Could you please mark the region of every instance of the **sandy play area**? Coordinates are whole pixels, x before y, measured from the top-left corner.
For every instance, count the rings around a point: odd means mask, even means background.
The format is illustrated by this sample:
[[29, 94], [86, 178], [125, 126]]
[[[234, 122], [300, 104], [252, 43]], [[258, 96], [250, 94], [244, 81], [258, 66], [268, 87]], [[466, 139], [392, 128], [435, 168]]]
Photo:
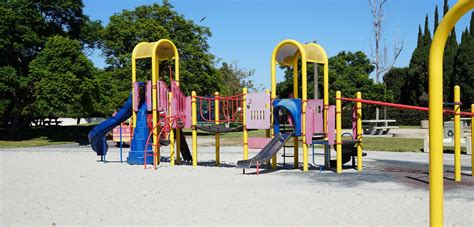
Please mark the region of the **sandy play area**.
[[[324, 226], [391, 225], [427, 226], [429, 221], [428, 176], [428, 153], [418, 153], [369, 152], [364, 161], [364, 172], [358, 173], [348, 167], [341, 176], [333, 172], [314, 169], [307, 173], [297, 170], [281, 168], [277, 171], [264, 171], [259, 175], [252, 174], [242, 175], [242, 171], [233, 167], [234, 163], [242, 157], [242, 149], [238, 147], [222, 147], [221, 159], [225, 162], [221, 167], [213, 167], [214, 147], [199, 147], [200, 166], [196, 168], [188, 165], [170, 167], [168, 162], [162, 163], [157, 171], [144, 170], [142, 166], [132, 166], [118, 162], [119, 150], [111, 145], [107, 163], [102, 163], [89, 146], [64, 145], [49, 147], [0, 149], [1, 181], [0, 216], [1, 226], [18, 225], [181, 225], [301, 225]], [[462, 154], [463, 178], [461, 183], [453, 183], [453, 154], [445, 154], [445, 225], [474, 226], [474, 180], [470, 175], [470, 156]], [[316, 162], [322, 163], [322, 157], [318, 154]]]

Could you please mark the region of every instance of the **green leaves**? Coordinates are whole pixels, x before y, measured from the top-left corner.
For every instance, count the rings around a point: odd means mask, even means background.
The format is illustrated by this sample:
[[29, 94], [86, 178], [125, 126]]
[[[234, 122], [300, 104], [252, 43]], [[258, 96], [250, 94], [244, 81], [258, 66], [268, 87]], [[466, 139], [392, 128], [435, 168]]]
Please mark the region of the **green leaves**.
[[94, 110], [83, 107], [91, 107], [90, 93], [88, 92], [91, 88], [89, 79], [93, 78], [94, 69], [92, 64], [82, 52], [81, 47], [78, 41], [59, 36], [53, 36], [48, 39], [43, 50], [38, 55], [29, 65], [30, 73], [34, 86], [34, 103], [35, 109], [41, 116], [56, 117], [75, 117], [87, 115]]
[[[97, 46], [100, 33], [100, 21], [90, 21], [88, 17], [82, 14], [83, 5], [81, 0], [43, 1], [20, 0], [16, 1], [0, 1], [0, 51], [4, 57], [0, 58], [0, 91], [2, 98], [0, 105], [0, 111], [4, 122], [11, 122], [11, 134], [16, 130], [21, 120], [27, 114], [31, 116], [41, 113], [57, 116], [66, 112], [70, 114], [81, 113], [82, 110], [74, 106], [75, 110], [65, 111], [66, 107], [60, 101], [78, 99], [68, 94], [70, 87], [61, 86], [77, 81], [81, 81], [90, 76], [92, 65], [81, 52], [83, 48], [91, 48]], [[63, 100], [50, 98], [45, 91], [56, 92], [58, 96], [64, 94], [67, 98]], [[54, 36], [59, 36], [71, 38], [67, 41], [62, 40], [63, 44], [69, 42], [70, 45], [60, 45], [60, 39], [51, 40], [47, 39]], [[42, 52], [42, 56], [35, 63], [31, 63]], [[45, 46], [47, 41], [53, 46]], [[52, 103], [52, 107], [48, 107], [47, 103]], [[78, 40], [71, 43], [70, 40]], [[40, 97], [39, 101], [34, 99]]]
[[[374, 66], [370, 62], [370, 61], [364, 53], [360, 51], [354, 52], [347, 52], [343, 51], [334, 56], [329, 59], [329, 99], [331, 103], [335, 103], [335, 93], [337, 90], [341, 91], [344, 96], [354, 96], [356, 92], [361, 91], [363, 94], [364, 98], [385, 101], [391, 101], [393, 98], [391, 92], [386, 90], [385, 84], [375, 84], [373, 80], [368, 75], [374, 70]], [[277, 84], [277, 92], [280, 97], [284, 98], [289, 97], [293, 90], [292, 68], [285, 68], [285, 80]], [[310, 98], [314, 97], [314, 80], [313, 76], [314, 69], [313, 64], [308, 64], [308, 83], [308, 97]], [[320, 99], [322, 97], [323, 85], [323, 74], [322, 67], [318, 67]], [[299, 87], [300, 95], [301, 93], [301, 84], [300, 82]]]
[[[222, 83], [218, 72], [213, 65], [215, 59], [213, 55], [209, 53], [209, 47], [207, 40], [211, 34], [208, 28], [197, 25], [193, 21], [187, 20], [181, 15], [172, 9], [172, 5], [165, 0], [162, 5], [154, 4], [150, 5], [140, 6], [132, 10], [125, 10], [110, 17], [110, 21], [103, 33], [103, 52], [106, 58], [106, 62], [111, 66], [107, 69], [122, 80], [119, 82], [129, 86], [131, 75], [131, 54], [135, 45], [144, 41], [152, 42], [161, 39], [169, 39], [173, 41], [179, 50], [180, 58], [180, 86], [184, 93], [189, 95], [193, 89], [200, 95], [209, 95], [219, 90]], [[137, 76], [142, 81], [151, 80], [151, 66], [148, 60], [141, 60], [138, 65]], [[169, 78], [167, 65], [172, 65], [172, 62], [165, 62], [160, 65], [160, 78]], [[130, 89], [119, 91], [121, 96]]]

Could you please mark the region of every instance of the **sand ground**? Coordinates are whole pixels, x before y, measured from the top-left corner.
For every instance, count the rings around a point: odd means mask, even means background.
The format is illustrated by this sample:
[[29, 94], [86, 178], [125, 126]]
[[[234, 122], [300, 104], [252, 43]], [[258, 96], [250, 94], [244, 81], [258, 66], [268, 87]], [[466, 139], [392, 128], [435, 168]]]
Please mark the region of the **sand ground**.
[[[171, 167], [168, 162], [163, 162], [156, 171], [119, 162], [119, 149], [111, 146], [106, 163], [100, 162], [89, 146], [63, 145], [47, 147], [0, 149], [1, 179], [0, 218], [2, 226], [17, 225], [222, 225], [310, 225], [315, 226], [394, 225], [427, 226], [429, 221], [428, 153], [367, 152], [368, 156], [364, 158], [364, 171], [359, 173], [348, 166], [341, 176], [329, 170], [320, 172], [317, 167], [306, 173], [282, 166], [283, 160], [279, 157], [280, 167], [278, 171], [262, 171], [260, 175], [250, 174], [243, 175], [241, 170], [233, 168], [233, 164], [242, 157], [242, 147], [223, 147], [221, 157], [223, 164], [219, 167], [213, 167], [214, 147], [199, 147], [199, 167], [184, 165]], [[470, 156], [462, 154], [463, 178], [461, 183], [453, 183], [453, 154], [445, 154], [445, 189], [444, 212], [446, 225], [474, 226], [474, 179], [470, 175]], [[322, 157], [319, 153], [316, 157], [316, 164], [322, 164]], [[287, 158], [286, 163], [293, 162]], [[251, 156], [258, 151], [252, 151]]]

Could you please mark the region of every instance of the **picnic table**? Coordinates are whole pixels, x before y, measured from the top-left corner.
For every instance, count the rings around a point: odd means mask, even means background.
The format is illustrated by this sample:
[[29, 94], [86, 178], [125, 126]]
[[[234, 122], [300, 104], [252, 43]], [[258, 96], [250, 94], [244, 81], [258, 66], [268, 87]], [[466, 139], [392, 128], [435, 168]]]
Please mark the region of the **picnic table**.
[[396, 121], [397, 120], [385, 119], [377, 119], [373, 120], [362, 120], [363, 130], [365, 135], [387, 135], [391, 129], [400, 128], [397, 126], [389, 125], [389, 123], [395, 123]]
[[58, 126], [59, 125], [64, 121], [58, 120], [58, 118], [39, 118], [32, 120], [30, 123], [31, 126], [35, 125], [36, 126], [48, 126], [54, 125]]

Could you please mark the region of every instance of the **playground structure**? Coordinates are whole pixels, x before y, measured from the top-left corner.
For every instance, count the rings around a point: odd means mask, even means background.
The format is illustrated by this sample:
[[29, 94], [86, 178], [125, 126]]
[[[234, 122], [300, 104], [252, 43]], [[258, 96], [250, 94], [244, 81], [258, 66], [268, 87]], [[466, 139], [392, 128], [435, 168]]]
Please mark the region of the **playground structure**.
[[[181, 129], [186, 126], [184, 122], [186, 118], [185, 111], [185, 102], [186, 98], [179, 88], [179, 58], [177, 49], [171, 41], [164, 39], [150, 43], [145, 42], [139, 43], [134, 49], [132, 56], [132, 91], [127, 101], [119, 111], [112, 117], [95, 127], [88, 135], [93, 150], [105, 160], [105, 156], [107, 151], [107, 145], [104, 135], [113, 128], [129, 118], [132, 117], [131, 125], [133, 136], [131, 143], [129, 155], [126, 163], [133, 164], [154, 164], [155, 168], [159, 164], [160, 158], [160, 151], [159, 153], [160, 142], [165, 145], [167, 140], [171, 143], [170, 156], [170, 162], [174, 166], [174, 140], [174, 130], [178, 138], [176, 153], [179, 158], [181, 147], [186, 152], [187, 144], [181, 143]], [[151, 58], [152, 68], [151, 72], [153, 80], [145, 82], [137, 82], [137, 59], [148, 59]], [[159, 63], [168, 60], [174, 60], [174, 79], [170, 68], [170, 85], [159, 79]], [[189, 162], [191, 159], [188, 148], [187, 153], [183, 153], [183, 158]], [[147, 142], [148, 135], [152, 135], [152, 143]], [[153, 157], [148, 160], [147, 157]]]
[[[179, 55], [172, 41], [166, 40], [150, 43], [140, 43], [135, 47], [132, 57], [132, 91], [128, 101], [114, 116], [92, 130], [89, 136], [94, 150], [105, 160], [107, 145], [104, 138], [100, 139], [107, 129], [114, 128], [114, 134], [120, 134], [120, 148], [122, 153], [122, 142], [126, 142], [126, 136], [133, 137], [127, 163], [134, 164], [153, 164], [155, 170], [161, 159], [160, 146], [170, 146], [169, 162], [172, 166], [181, 162], [181, 154], [185, 161], [192, 161], [193, 166], [197, 166], [198, 161], [197, 142], [197, 129], [215, 134], [215, 165], [220, 166], [220, 134], [228, 132], [243, 130], [243, 160], [237, 162], [237, 167], [245, 169], [261, 165], [271, 161], [272, 170], [277, 167], [276, 154], [293, 136], [293, 148], [294, 168], [299, 168], [299, 138], [303, 143], [303, 156], [302, 169], [307, 172], [309, 168], [308, 155], [308, 147], [313, 146], [313, 165], [318, 166], [314, 161], [314, 144], [324, 144], [324, 165], [319, 165], [320, 169], [330, 169], [335, 166], [337, 174], [342, 172], [342, 165], [352, 159], [354, 168], [356, 158], [358, 171], [362, 171], [362, 157], [367, 154], [362, 152], [362, 104], [367, 104], [425, 111], [430, 110], [426, 107], [411, 106], [363, 99], [359, 91], [355, 99], [341, 97], [340, 92], [336, 92], [336, 105], [329, 105], [328, 70], [328, 61], [326, 53], [322, 47], [315, 43], [303, 44], [290, 39], [281, 41], [275, 48], [272, 55], [272, 92], [248, 93], [245, 87], [240, 95], [220, 96], [218, 92], [211, 96], [199, 96], [193, 91], [191, 96], [185, 96], [179, 88]], [[291, 99], [277, 99], [275, 68], [277, 64], [293, 67], [293, 93]], [[316, 91], [314, 99], [307, 99], [307, 78], [306, 67], [308, 63], [323, 64], [323, 96], [320, 100]], [[342, 111], [341, 102], [355, 102], [352, 113], [352, 133], [348, 133], [349, 139], [342, 140]], [[152, 81], [136, 82], [136, 59], [152, 58]], [[164, 71], [169, 70], [169, 85], [158, 77], [160, 61], [174, 60], [174, 78], [172, 69], [169, 65]], [[266, 130], [266, 138], [248, 138], [248, 130], [255, 129]], [[182, 128], [192, 129], [192, 153], [191, 155]], [[123, 126], [116, 127], [131, 116], [132, 118], [130, 129], [124, 137]], [[255, 157], [248, 159], [248, 148], [262, 149]], [[335, 146], [336, 160], [331, 160], [331, 146]], [[459, 87], [456, 87], [456, 98], [453, 104], [459, 104]], [[299, 96], [298, 85], [299, 77], [302, 81], [301, 100]], [[315, 91], [319, 90], [317, 73], [315, 76]], [[456, 176], [460, 176], [460, 165], [456, 163]], [[444, 112], [454, 114], [456, 110], [444, 110]], [[470, 116], [470, 113], [460, 112], [460, 115]], [[302, 68], [300, 76], [298, 66], [300, 62]], [[455, 147], [455, 155], [459, 156], [457, 147]], [[459, 109], [459, 105], [455, 105], [455, 109]]]
[[[424, 111], [429, 111], [430, 185], [430, 222], [432, 226], [443, 226], [443, 113], [454, 114], [454, 133], [455, 181], [461, 181], [460, 150], [460, 116], [471, 116], [471, 123], [474, 119], [474, 104], [471, 113], [460, 111], [460, 88], [455, 86], [454, 110], [444, 110], [442, 96], [442, 66], [443, 52], [447, 37], [457, 20], [474, 7], [474, 0], [460, 0], [445, 16], [437, 29], [430, 49], [429, 68], [429, 107], [420, 107], [375, 101], [362, 99], [362, 93], [357, 93], [355, 99], [343, 97], [337, 90], [335, 105], [329, 105], [328, 70], [328, 58], [323, 48], [313, 43], [303, 44], [293, 40], [284, 40], [275, 47], [271, 61], [271, 92], [249, 93], [244, 89], [242, 93], [232, 96], [220, 96], [216, 92], [214, 97], [199, 96], [193, 91], [191, 96], [185, 96], [179, 88], [179, 58], [177, 49], [170, 40], [161, 40], [151, 43], [140, 43], [135, 47], [132, 57], [132, 92], [125, 104], [115, 115], [97, 126], [89, 133], [89, 140], [94, 151], [105, 160], [107, 149], [105, 134], [125, 120], [132, 116], [133, 137], [127, 163], [134, 164], [153, 164], [155, 169], [160, 161], [160, 146], [170, 145], [170, 166], [181, 163], [181, 154], [185, 161], [192, 161], [193, 166], [197, 166], [198, 161], [197, 142], [197, 129], [215, 133], [216, 143], [216, 164], [220, 165], [220, 133], [242, 129], [243, 133], [243, 159], [236, 164], [238, 168], [249, 168], [256, 165], [258, 170], [259, 165], [271, 160], [271, 165], [274, 170], [277, 166], [276, 153], [293, 137], [294, 156], [294, 167], [299, 168], [298, 141], [301, 136], [303, 156], [302, 171], [309, 171], [308, 151], [309, 145], [324, 144], [325, 166], [330, 168], [330, 147], [336, 145], [336, 172], [341, 174], [344, 157], [357, 156], [357, 170], [362, 172], [362, 104], [387, 106]], [[276, 64], [293, 67], [293, 99], [278, 99], [276, 92]], [[315, 75], [315, 98], [309, 100], [307, 96], [307, 63], [322, 64], [324, 68], [323, 99], [317, 98], [317, 75]], [[352, 132], [350, 140], [342, 141], [342, 102], [356, 102], [352, 116]], [[152, 80], [147, 82], [136, 82], [136, 59], [152, 58]], [[174, 79], [170, 70], [170, 85], [160, 80], [158, 75], [160, 62], [174, 60]], [[267, 138], [248, 138], [248, 129], [262, 129], [267, 131]], [[192, 129], [192, 154], [190, 153], [184, 138], [183, 128]], [[255, 157], [248, 159], [248, 148], [263, 148]], [[280, 116], [287, 114], [291, 131], [283, 130], [284, 123]], [[474, 127], [471, 126], [471, 145], [474, 138]], [[302, 87], [301, 98], [298, 91], [300, 78]], [[301, 77], [299, 77], [298, 65], [301, 61]], [[232, 128], [231, 124], [242, 124]]]
[[[275, 169], [277, 165], [276, 153], [293, 137], [294, 156], [294, 168], [299, 168], [298, 151], [298, 145], [299, 137], [302, 137], [303, 147], [303, 171], [307, 171], [309, 167], [308, 160], [308, 146], [313, 144], [313, 135], [317, 134], [322, 141], [326, 141], [326, 147], [334, 144], [334, 130], [330, 130], [335, 118], [331, 118], [334, 107], [329, 107], [328, 96], [328, 60], [324, 49], [315, 43], [303, 44], [289, 39], [281, 41], [274, 49], [271, 60], [271, 89], [270, 118], [266, 119], [262, 125], [268, 126], [259, 129], [267, 129], [273, 139], [264, 146], [261, 152], [251, 159], [247, 159], [248, 149], [246, 136], [244, 136], [244, 160], [237, 162], [237, 167], [244, 168], [248, 168], [254, 165], [259, 165], [271, 159], [272, 168]], [[308, 101], [307, 94], [307, 63], [322, 64], [324, 68], [324, 94], [323, 99], [316, 98]], [[293, 67], [293, 98], [289, 99], [277, 99], [276, 88], [276, 64]], [[289, 116], [290, 124], [293, 130], [287, 131], [281, 129], [280, 114], [285, 111]], [[301, 99], [299, 99], [298, 85], [299, 77], [301, 78], [302, 89]], [[317, 81], [317, 74], [315, 74], [315, 93], [318, 94]], [[301, 77], [299, 75], [298, 64], [300, 60], [301, 64]], [[251, 128], [248, 124], [246, 128]], [[273, 124], [273, 128], [269, 127]]]

